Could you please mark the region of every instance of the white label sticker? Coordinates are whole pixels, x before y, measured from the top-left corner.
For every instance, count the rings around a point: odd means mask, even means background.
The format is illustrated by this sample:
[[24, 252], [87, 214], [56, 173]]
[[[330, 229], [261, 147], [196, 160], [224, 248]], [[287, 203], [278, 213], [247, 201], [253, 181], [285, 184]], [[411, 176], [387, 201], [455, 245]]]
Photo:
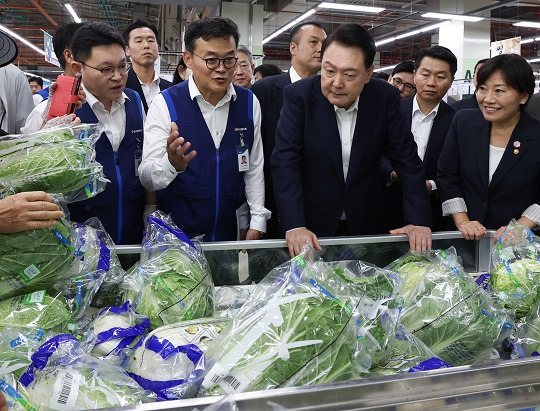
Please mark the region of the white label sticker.
[[75, 405], [79, 392], [79, 387], [81, 376], [79, 373], [73, 370], [67, 371], [60, 371], [54, 385], [49, 404], [49, 408], [60, 411], [71, 411], [76, 409]]
[[249, 384], [250, 380], [244, 375], [238, 372], [234, 372], [226, 376], [217, 383], [228, 393], [236, 393], [243, 392]]
[[40, 290], [42, 291], [37, 291], [27, 295], [24, 301], [25, 304], [31, 304], [42, 303], [44, 300], [46, 295], [46, 291], [44, 290]]

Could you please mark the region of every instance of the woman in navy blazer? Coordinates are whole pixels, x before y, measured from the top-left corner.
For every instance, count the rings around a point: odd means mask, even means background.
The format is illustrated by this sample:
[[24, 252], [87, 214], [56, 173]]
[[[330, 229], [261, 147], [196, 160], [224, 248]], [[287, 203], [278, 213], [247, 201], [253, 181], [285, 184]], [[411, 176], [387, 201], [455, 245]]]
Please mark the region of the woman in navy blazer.
[[463, 234], [466, 239], [478, 239], [486, 234], [486, 229], [496, 229], [496, 240], [512, 218], [516, 218], [518, 222], [532, 228], [540, 224], [540, 122], [530, 116], [523, 108], [534, 91], [534, 74], [528, 62], [516, 54], [497, 56], [487, 61], [478, 72], [478, 84], [477, 97], [480, 110], [463, 110], [458, 112], [454, 118], [438, 163], [438, 177], [444, 215], [452, 215], [455, 225]]

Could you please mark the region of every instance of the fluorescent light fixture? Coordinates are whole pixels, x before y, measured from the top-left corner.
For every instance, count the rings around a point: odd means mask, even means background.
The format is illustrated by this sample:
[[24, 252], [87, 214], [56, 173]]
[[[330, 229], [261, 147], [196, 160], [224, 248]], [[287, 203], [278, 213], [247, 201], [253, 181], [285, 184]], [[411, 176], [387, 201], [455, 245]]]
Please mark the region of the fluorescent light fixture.
[[374, 72], [377, 72], [387, 70], [393, 69], [397, 64], [395, 65], [387, 66], [374, 69]]
[[528, 39], [522, 39], [520, 43], [523, 44], [531, 43], [532, 42], [536, 41], [536, 39], [534, 38], [530, 38]]
[[480, 21], [484, 19], [483, 17], [474, 16], [460, 15], [452, 14], [440, 13], [436, 13], [431, 12], [423, 14], [422, 13], [422, 17], [430, 18], [445, 19], [464, 21], [471, 22], [476, 22]]
[[533, 63], [540, 62], [540, 58], [536, 58], [534, 59], [528, 60], [529, 63]]
[[532, 22], [526, 21], [522, 21], [520, 22], [512, 24], [515, 26], [522, 27], [536, 28], [540, 28], [540, 22]]
[[374, 44], [378, 47], [385, 44], [390, 43], [396, 40], [404, 38], [436, 29], [451, 23], [450, 21], [445, 21], [443, 22], [427, 26], [410, 32], [406, 32], [397, 36], [390, 37], [379, 41]]
[[422, 32], [421, 30], [412, 30], [414, 31], [404, 33], [400, 35], [396, 36], [395, 37], [396, 40], [408, 37], [413, 36]]
[[421, 32], [423, 33], [429, 31], [445, 26], [451, 23], [451, 21], [443, 21], [443, 22], [421, 28]]
[[263, 38], [262, 44], [264, 44], [276, 37], [282, 33], [313, 14], [318, 10], [315, 9], [310, 9], [300, 16], [287, 24], [270, 35], [264, 39]]
[[379, 13], [385, 10], [385, 8], [376, 7], [364, 6], [349, 4], [332, 3], [328, 2], [322, 2], [316, 7], [320, 8], [337, 10], [350, 11], [369, 13]]
[[389, 37], [391, 38], [384, 39], [374, 43], [377, 48], [378, 46], [393, 42], [397, 39], [394, 37]]
[[71, 4], [66, 3], [65, 6], [68, 11], [72, 16], [75, 22], [77, 23], [81, 23], [82, 21], [76, 13]]
[[41, 54], [44, 55], [46, 54], [45, 51], [39, 48], [24, 38], [12, 31], [6, 27], [0, 24], [0, 29], [9, 35], [17, 39], [28, 46], [36, 51]]
[[48, 82], [53, 82], [53, 80], [40, 76], [39, 75], [27, 72], [25, 72], [23, 71], [24, 74], [29, 77], [39, 77]]

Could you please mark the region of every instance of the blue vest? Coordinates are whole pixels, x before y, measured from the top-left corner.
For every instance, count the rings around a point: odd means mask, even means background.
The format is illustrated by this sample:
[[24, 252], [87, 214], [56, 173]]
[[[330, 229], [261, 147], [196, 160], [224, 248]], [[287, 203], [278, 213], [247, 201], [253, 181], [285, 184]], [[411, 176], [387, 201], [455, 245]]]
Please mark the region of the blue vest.
[[[117, 152], [114, 151], [108, 138], [104, 132], [96, 143], [96, 160], [103, 166], [104, 174], [111, 181], [107, 185], [106, 189], [95, 197], [68, 205], [71, 221], [83, 222], [92, 217], [97, 217], [116, 244], [140, 244], [142, 239], [143, 225], [143, 216], [145, 200], [145, 191], [136, 173], [136, 156], [142, 155], [143, 137], [143, 126], [141, 101], [139, 95], [135, 91], [125, 88], [124, 93], [130, 98], [125, 100], [126, 120], [125, 134]], [[97, 123], [98, 119], [87, 102], [76, 113], [84, 123]]]
[[167, 104], [172, 121], [177, 123], [180, 135], [191, 143], [191, 149], [196, 150], [197, 154], [183, 173], [179, 173], [173, 182], [158, 195], [158, 208], [171, 215], [173, 220], [190, 238], [204, 234], [204, 241], [224, 241], [237, 240], [236, 210], [245, 202], [245, 194], [244, 173], [238, 171], [238, 160], [237, 147], [243, 145], [248, 147], [251, 153], [254, 139], [253, 110], [253, 95], [251, 91], [234, 85], [237, 96], [236, 100], [231, 100], [230, 104], [226, 130], [218, 150], [217, 149], [196, 100], [191, 100], [187, 80], [163, 91], [163, 95]]
[[44, 99], [42, 100], [47, 100], [49, 95], [49, 87], [47, 87], [35, 93], [38, 94]]

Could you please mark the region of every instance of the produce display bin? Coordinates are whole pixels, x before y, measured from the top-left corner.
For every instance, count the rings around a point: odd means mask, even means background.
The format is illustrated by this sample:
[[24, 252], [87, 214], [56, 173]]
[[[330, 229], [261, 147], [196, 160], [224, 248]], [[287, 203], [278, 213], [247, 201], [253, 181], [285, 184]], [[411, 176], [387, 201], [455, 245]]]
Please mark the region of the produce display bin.
[[[469, 366], [456, 367], [433, 371], [351, 381], [321, 385], [234, 394], [231, 398], [239, 410], [350, 410], [365, 410], [381, 408], [396, 410], [430, 410], [435, 409], [458, 410], [482, 409], [529, 410], [540, 405], [540, 356], [517, 360], [497, 360]], [[261, 240], [254, 242], [219, 242], [202, 244], [202, 248], [209, 262], [216, 285], [229, 285], [248, 284], [259, 280], [274, 267], [289, 259], [285, 240]], [[358, 259], [383, 267], [409, 250], [407, 236], [380, 235], [376, 236], [345, 237], [320, 239], [324, 260], [333, 260]], [[488, 272], [494, 231], [490, 231], [487, 236], [477, 241], [466, 241], [459, 232], [443, 232], [433, 234], [433, 248], [445, 249], [453, 245], [463, 260], [465, 269], [473, 275]], [[179, 400], [119, 408], [116, 410], [191, 410], [196, 408], [200, 410], [223, 399], [223, 397], [211, 397]], [[140, 246], [117, 246], [117, 254], [138, 254]]]

